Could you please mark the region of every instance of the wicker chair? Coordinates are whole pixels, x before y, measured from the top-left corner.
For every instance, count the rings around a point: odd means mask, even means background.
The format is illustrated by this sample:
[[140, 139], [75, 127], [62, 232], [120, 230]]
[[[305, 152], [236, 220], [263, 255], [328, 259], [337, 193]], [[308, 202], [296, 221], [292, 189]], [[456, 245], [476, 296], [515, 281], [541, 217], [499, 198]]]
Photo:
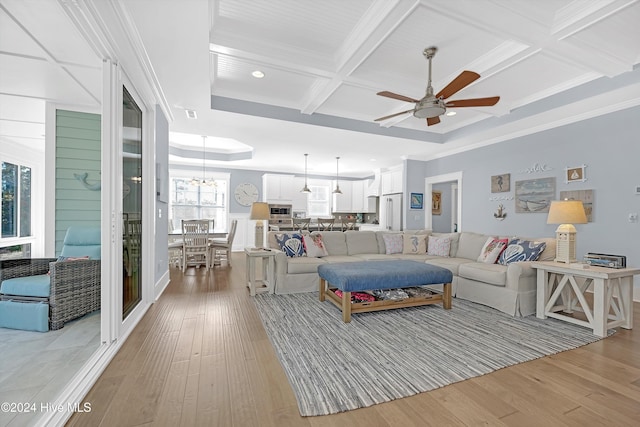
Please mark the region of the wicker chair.
[[[18, 303], [46, 303], [49, 307], [49, 330], [61, 329], [65, 323], [100, 309], [101, 295], [100, 229], [94, 228], [70, 227], [67, 232], [60, 258], [21, 259], [0, 261], [0, 300]], [[49, 293], [43, 292], [41, 287], [31, 285], [35, 283], [45, 283], [49, 280]], [[68, 261], [60, 259], [88, 256], [91, 258]], [[26, 278], [33, 277], [33, 282]], [[9, 279], [19, 279], [13, 282]]]

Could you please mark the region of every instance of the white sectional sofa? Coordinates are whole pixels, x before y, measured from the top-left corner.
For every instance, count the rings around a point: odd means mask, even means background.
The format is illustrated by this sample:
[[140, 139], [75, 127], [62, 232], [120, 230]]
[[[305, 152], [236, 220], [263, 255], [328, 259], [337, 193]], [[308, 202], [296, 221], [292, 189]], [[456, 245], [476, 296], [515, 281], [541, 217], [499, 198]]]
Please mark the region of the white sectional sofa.
[[[514, 316], [526, 316], [536, 312], [536, 273], [528, 261], [512, 263], [508, 265], [486, 264], [477, 260], [487, 239], [493, 236], [469, 232], [444, 234], [432, 233], [429, 229], [400, 232], [404, 234], [423, 234], [437, 236], [450, 236], [451, 245], [448, 257], [423, 254], [406, 254], [398, 253], [387, 255], [383, 235], [390, 232], [356, 231], [341, 232], [337, 231], [321, 232], [323, 241], [329, 255], [319, 258], [305, 257], [288, 257], [281, 251], [275, 237], [279, 232], [269, 231], [268, 236], [268, 246], [276, 252], [276, 274], [275, 293], [282, 294], [317, 291], [319, 285], [318, 266], [325, 263], [349, 262], [369, 260], [410, 259], [447, 268], [453, 272], [453, 296], [489, 306]], [[538, 260], [552, 260], [555, 255], [555, 238], [529, 238], [525, 240], [545, 241], [546, 247]], [[509, 240], [515, 236], [508, 236]]]

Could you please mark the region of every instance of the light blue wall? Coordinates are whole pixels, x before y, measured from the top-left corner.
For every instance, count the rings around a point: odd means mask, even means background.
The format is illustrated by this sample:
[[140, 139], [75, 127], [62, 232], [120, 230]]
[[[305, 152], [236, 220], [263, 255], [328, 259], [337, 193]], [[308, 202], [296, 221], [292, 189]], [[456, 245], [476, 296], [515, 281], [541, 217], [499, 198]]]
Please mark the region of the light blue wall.
[[[491, 196], [514, 196], [515, 181], [547, 177], [556, 177], [556, 198], [561, 190], [594, 189], [593, 223], [577, 225], [577, 251], [579, 259], [587, 252], [596, 252], [626, 255], [629, 266], [640, 266], [640, 223], [628, 223], [628, 213], [640, 213], [640, 195], [635, 195], [635, 189], [640, 183], [640, 106], [621, 111], [443, 158], [421, 163], [424, 178], [463, 170], [462, 199], [462, 230], [501, 235], [540, 236], [554, 236], [557, 225], [546, 224], [546, 213], [515, 213], [515, 200], [491, 201]], [[503, 173], [511, 173], [511, 191], [507, 193], [490, 193], [490, 176]], [[566, 167], [573, 167], [586, 164], [586, 182], [566, 183], [564, 177]], [[507, 216], [503, 222], [494, 219], [493, 214], [500, 203], [505, 205]], [[552, 170], [539, 173], [526, 173], [536, 165], [544, 165]], [[635, 277], [636, 289], [640, 279]]]
[[[430, 208], [431, 200], [430, 195], [424, 194], [424, 162], [412, 160], [404, 160], [404, 187], [405, 191], [403, 197], [404, 227], [404, 229], [412, 230], [424, 228], [425, 220], [425, 209]], [[410, 196], [412, 192], [417, 193], [423, 193], [423, 209], [410, 209]]]

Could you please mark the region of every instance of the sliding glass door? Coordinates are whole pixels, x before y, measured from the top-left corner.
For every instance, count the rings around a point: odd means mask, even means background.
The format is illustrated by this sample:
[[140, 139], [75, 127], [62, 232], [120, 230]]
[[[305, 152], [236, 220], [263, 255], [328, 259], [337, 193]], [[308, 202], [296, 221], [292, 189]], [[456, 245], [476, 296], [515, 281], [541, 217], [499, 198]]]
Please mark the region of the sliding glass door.
[[122, 163], [123, 181], [122, 185], [123, 215], [123, 269], [122, 315], [124, 320], [140, 302], [142, 298], [141, 278], [142, 266], [142, 145], [142, 134], [143, 120], [142, 111], [126, 88], [123, 85], [122, 134]]

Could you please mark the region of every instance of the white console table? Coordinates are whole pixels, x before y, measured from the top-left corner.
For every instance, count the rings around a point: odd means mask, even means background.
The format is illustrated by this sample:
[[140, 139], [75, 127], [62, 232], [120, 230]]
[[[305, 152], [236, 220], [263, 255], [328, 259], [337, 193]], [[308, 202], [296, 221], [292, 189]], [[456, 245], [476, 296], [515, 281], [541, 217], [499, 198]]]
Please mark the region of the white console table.
[[[537, 309], [536, 316], [543, 319], [547, 317], [551, 317], [591, 328], [596, 336], [607, 337], [607, 329], [619, 326], [626, 329], [633, 329], [633, 276], [640, 273], [640, 269], [632, 268], [617, 269], [591, 266], [583, 268], [569, 264], [554, 262], [533, 262], [531, 266], [537, 269]], [[585, 291], [593, 284], [593, 308], [589, 304], [585, 297]], [[577, 319], [569, 315], [574, 311], [582, 311], [588, 320]]]
[[[253, 296], [257, 293], [265, 292], [274, 293], [275, 287], [275, 252], [268, 249], [254, 248], [245, 248], [246, 260], [246, 271], [247, 285], [250, 291], [250, 295]], [[258, 259], [262, 263], [261, 268], [261, 278], [257, 278], [256, 271]]]

